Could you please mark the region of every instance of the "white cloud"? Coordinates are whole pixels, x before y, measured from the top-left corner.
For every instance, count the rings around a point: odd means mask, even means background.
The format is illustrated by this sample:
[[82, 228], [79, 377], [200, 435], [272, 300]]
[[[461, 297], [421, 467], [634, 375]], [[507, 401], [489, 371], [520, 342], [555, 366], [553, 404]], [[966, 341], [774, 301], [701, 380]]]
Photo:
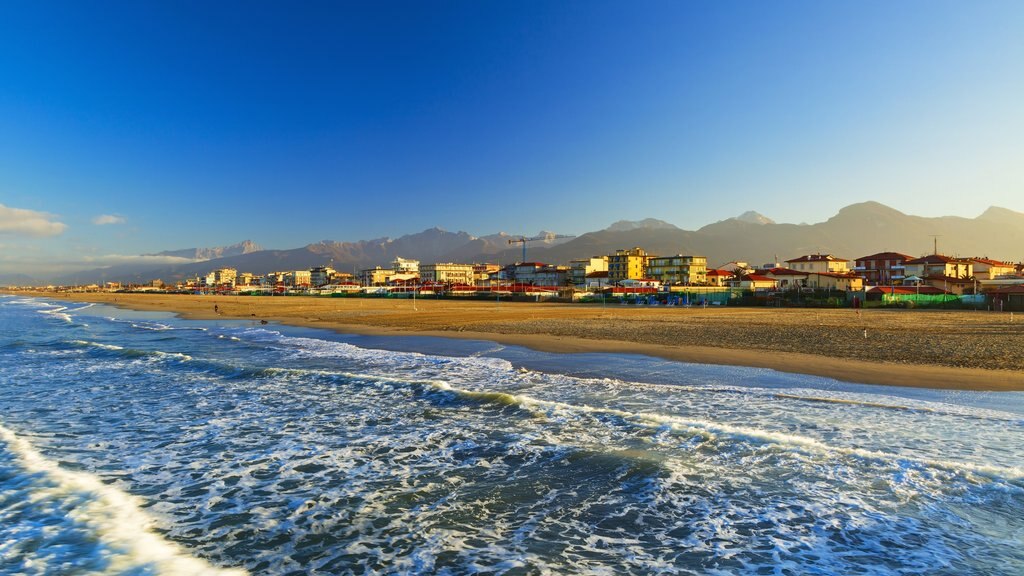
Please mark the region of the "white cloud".
[[38, 237], [55, 236], [63, 233], [67, 226], [55, 220], [56, 216], [47, 213], [25, 209], [13, 208], [0, 204], [0, 234], [21, 235]]
[[110, 215], [105, 214], [94, 217], [91, 222], [96, 225], [103, 225], [122, 224], [126, 222], [126, 218], [116, 215]]

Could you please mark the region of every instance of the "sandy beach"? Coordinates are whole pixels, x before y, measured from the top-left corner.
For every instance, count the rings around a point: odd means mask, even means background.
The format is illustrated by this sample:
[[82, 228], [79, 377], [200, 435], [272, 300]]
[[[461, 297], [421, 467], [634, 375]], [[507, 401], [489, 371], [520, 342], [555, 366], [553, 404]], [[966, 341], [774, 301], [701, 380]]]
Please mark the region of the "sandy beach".
[[39, 294], [31, 295], [68, 300], [106, 303], [133, 309], [171, 311], [188, 318], [242, 318], [329, 329], [349, 333], [439, 336], [488, 340], [553, 352], [609, 352], [642, 354], [682, 361], [770, 368], [782, 371], [817, 375], [861, 383], [971, 390], [1024, 390], [1024, 317], [1012, 323], [1010, 314], [980, 311], [947, 311], [871, 309], [858, 313], [849, 309], [791, 309], [728, 307], [690, 308], [423, 299], [409, 300], [362, 298], [196, 296], [157, 294]]

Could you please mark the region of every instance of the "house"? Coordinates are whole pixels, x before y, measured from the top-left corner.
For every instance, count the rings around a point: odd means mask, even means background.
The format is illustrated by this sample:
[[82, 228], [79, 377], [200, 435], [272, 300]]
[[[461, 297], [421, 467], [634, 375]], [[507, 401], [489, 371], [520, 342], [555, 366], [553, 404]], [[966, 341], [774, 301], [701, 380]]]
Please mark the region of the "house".
[[653, 256], [646, 253], [642, 248], [635, 247], [628, 250], [618, 250], [612, 255], [608, 255], [608, 265], [609, 277], [614, 283], [625, 279], [636, 279], [643, 278], [646, 274], [647, 260]]
[[822, 290], [851, 291], [859, 291], [863, 289], [863, 277], [851, 272], [839, 273], [831, 272], [833, 273], [809, 273], [807, 280], [807, 285], [812, 288]]
[[734, 274], [730, 271], [721, 269], [711, 269], [706, 272], [707, 284], [714, 286], [722, 287], [726, 286], [729, 280], [733, 278]]
[[588, 290], [601, 289], [611, 286], [611, 283], [609, 279], [609, 273], [606, 271], [595, 271], [586, 275], [585, 282], [585, 286]]
[[993, 309], [1003, 311], [1024, 311], [1024, 285], [1018, 285], [1016, 286], [1007, 286], [990, 293]]
[[959, 259], [937, 254], [926, 256], [906, 261], [906, 276], [924, 278], [928, 277], [947, 278], [961, 278], [965, 279], [973, 277], [973, 265], [970, 260]]
[[819, 254], [806, 255], [786, 261], [787, 268], [803, 272], [823, 273], [838, 272], [840, 273], [849, 271], [849, 260], [838, 258], [830, 254]]
[[989, 280], [996, 279], [1000, 277], [1012, 276], [1016, 274], [1016, 266], [1012, 263], [999, 261], [986, 258], [976, 258], [967, 259], [973, 264], [973, 276], [980, 280], [985, 279]]
[[787, 268], [770, 268], [772, 269], [762, 271], [763, 275], [775, 280], [777, 289], [782, 290], [795, 290], [807, 287], [809, 273], [797, 271]]
[[667, 284], [705, 284], [707, 280], [707, 257], [698, 256], [674, 255], [676, 256], [652, 257], [648, 259], [647, 268], [647, 276]]
[[769, 290], [773, 290], [777, 288], [777, 284], [775, 279], [766, 275], [758, 274], [747, 274], [742, 276], [737, 280], [732, 281], [738, 287], [743, 289], [756, 291]]
[[906, 275], [906, 263], [914, 258], [898, 252], [883, 252], [861, 257], [856, 259], [853, 272], [860, 274], [868, 285], [893, 285], [902, 283]]
[[961, 295], [971, 293], [975, 293], [978, 283], [972, 278], [961, 278], [937, 274], [934, 274], [920, 278], [920, 284], [931, 286], [957, 295]]

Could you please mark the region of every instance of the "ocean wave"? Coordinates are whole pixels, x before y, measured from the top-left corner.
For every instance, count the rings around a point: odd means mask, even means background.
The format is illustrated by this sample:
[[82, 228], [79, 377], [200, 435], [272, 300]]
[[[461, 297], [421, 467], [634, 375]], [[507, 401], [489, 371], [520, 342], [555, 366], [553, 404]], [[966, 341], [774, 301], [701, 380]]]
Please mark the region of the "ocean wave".
[[[42, 566], [44, 572], [59, 571], [68, 567], [63, 563], [49, 564], [54, 561], [82, 563], [92, 557], [95, 563], [91, 568], [110, 574], [155, 572], [164, 575], [241, 575], [243, 571], [218, 568], [201, 559], [192, 556], [176, 544], [160, 537], [154, 530], [155, 521], [142, 511], [142, 501], [85, 472], [69, 470], [47, 459], [28, 442], [0, 424], [0, 438], [19, 470], [4, 483], [21, 494], [21, 506], [32, 506], [48, 517], [47, 526], [25, 526], [19, 536], [21, 542], [0, 543], [0, 549], [14, 545], [22, 557], [21, 562], [29, 562], [35, 571]], [[84, 531], [96, 539], [87, 555], [83, 550], [68, 551], [68, 541], [61, 529]], [[12, 525], [4, 529], [19, 529]], [[65, 558], [73, 553], [74, 559]], [[85, 543], [93, 538], [84, 538]]]

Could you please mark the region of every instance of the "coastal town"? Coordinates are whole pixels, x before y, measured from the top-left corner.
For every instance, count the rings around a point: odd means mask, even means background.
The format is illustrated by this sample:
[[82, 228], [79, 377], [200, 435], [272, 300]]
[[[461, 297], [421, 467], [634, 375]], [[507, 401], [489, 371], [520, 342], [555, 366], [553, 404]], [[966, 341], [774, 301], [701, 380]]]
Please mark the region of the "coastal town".
[[421, 262], [396, 256], [392, 262], [348, 273], [327, 264], [306, 269], [255, 274], [231, 268], [212, 269], [208, 274], [168, 284], [157, 278], [143, 285], [109, 281], [102, 285], [46, 286], [46, 292], [147, 292], [234, 295], [267, 295], [500, 298], [584, 302], [615, 300], [634, 303], [680, 305], [723, 305], [852, 306], [889, 305], [905, 307], [930, 306], [1024, 310], [1024, 265], [981, 257], [954, 257], [937, 253], [916, 257], [898, 252], [882, 252], [849, 259], [825, 253], [804, 254], [785, 260], [756, 265], [739, 259], [710, 267], [705, 256], [679, 254], [668, 256], [650, 254], [640, 246], [558, 264], [524, 261], [503, 266], [492, 263]]

